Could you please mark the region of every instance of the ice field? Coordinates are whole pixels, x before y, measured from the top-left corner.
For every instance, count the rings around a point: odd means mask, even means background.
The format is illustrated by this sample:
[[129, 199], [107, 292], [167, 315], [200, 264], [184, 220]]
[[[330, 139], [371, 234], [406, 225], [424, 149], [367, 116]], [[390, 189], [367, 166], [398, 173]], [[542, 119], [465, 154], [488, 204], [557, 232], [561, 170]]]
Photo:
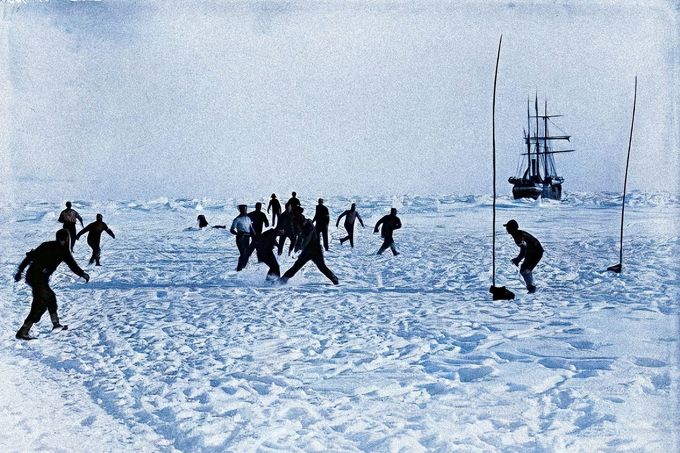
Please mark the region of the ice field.
[[[0, 206], [1, 261], [0, 385], [0, 451], [426, 452], [552, 451], [671, 452], [680, 449], [679, 340], [680, 199], [666, 195], [633, 193], [627, 200], [623, 274], [617, 276], [604, 270], [618, 261], [620, 195], [569, 193], [563, 202], [498, 200], [497, 283], [517, 293], [516, 301], [491, 302], [491, 198], [476, 196], [327, 198], [333, 219], [331, 251], [324, 258], [341, 282], [336, 288], [310, 263], [284, 287], [270, 287], [263, 282], [267, 269], [252, 256], [248, 268], [236, 274], [237, 249], [228, 230], [195, 230], [197, 214], [204, 214], [211, 224], [230, 224], [238, 200], [168, 200], [112, 202], [72, 201], [87, 225], [100, 212], [117, 238], [103, 237], [102, 267], [86, 266], [90, 251], [84, 239], [77, 243], [74, 256], [92, 278], [88, 285], [61, 266], [52, 278], [63, 321], [73, 330], [51, 334], [47, 315], [31, 332], [40, 338], [28, 343], [13, 338], [30, 308], [30, 288], [22, 281], [14, 286], [12, 277], [25, 252], [54, 237], [61, 203], [6, 203]], [[538, 293], [528, 295], [511, 260], [519, 251], [501, 225], [512, 217], [542, 242], [546, 252], [535, 272]], [[371, 228], [394, 205], [404, 226], [394, 234], [401, 255], [373, 255], [382, 242]], [[345, 229], [335, 229], [335, 218], [354, 201], [367, 226], [356, 230], [356, 249], [338, 245]], [[307, 215], [313, 216], [313, 197], [302, 197]], [[280, 260], [283, 272], [293, 264], [293, 257]]]

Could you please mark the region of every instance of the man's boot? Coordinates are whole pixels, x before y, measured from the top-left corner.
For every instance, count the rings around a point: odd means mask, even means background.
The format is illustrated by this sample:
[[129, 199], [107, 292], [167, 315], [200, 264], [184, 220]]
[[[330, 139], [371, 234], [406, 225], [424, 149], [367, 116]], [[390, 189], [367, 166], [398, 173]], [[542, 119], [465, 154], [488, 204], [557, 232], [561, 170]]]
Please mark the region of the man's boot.
[[33, 323], [26, 321], [21, 327], [15, 335], [16, 339], [29, 340], [33, 339], [34, 338], [29, 335], [29, 332], [31, 328]]

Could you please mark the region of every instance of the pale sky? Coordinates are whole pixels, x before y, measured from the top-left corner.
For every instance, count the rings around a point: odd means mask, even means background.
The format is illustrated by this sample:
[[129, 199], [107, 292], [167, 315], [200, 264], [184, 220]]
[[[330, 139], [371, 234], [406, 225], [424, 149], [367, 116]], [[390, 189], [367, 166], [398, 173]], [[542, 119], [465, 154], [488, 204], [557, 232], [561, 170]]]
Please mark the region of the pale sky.
[[510, 194], [507, 178], [516, 172], [526, 120], [526, 100], [538, 93], [541, 104], [547, 96], [549, 112], [565, 115], [555, 120], [578, 151], [555, 158], [566, 191], [621, 191], [632, 108], [634, 77], [638, 76], [638, 100], [628, 189], [677, 192], [679, 175], [678, 88], [679, 63], [678, 8], [664, 2], [503, 2], [489, 1], [445, 2], [338, 1], [178, 2], [145, 1], [51, 2], [2, 5], [0, 24], [0, 156], [3, 199], [147, 199], [157, 197], [258, 197], [295, 190], [308, 197], [344, 194], [491, 194], [491, 106], [495, 57], [499, 34], [504, 34], [497, 98], [498, 193]]

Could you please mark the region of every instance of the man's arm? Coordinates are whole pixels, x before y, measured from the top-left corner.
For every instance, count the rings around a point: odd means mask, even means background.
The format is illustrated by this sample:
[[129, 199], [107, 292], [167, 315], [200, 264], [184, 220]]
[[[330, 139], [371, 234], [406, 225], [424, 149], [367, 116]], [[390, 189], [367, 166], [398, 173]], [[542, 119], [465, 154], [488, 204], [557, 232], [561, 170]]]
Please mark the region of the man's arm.
[[80, 221], [81, 225], [81, 227], [84, 227], [83, 220], [82, 218], [77, 211], [74, 211], [76, 218]]
[[387, 216], [385, 216], [379, 220], [376, 224], [374, 228], [374, 233], [377, 233], [379, 230], [380, 225], [384, 222]]
[[522, 237], [517, 238], [513, 236], [513, 238], [520, 249], [519, 255], [516, 258], [512, 259], [512, 263], [516, 266], [518, 266], [521, 261], [525, 256], [526, 252], [526, 243]]
[[264, 221], [264, 225], [267, 227], [269, 227], [269, 222], [266, 215], [264, 214], [262, 214], [262, 217]]
[[338, 218], [336, 222], [336, 227], [340, 226], [339, 225], [340, 220], [345, 216], [347, 215], [348, 211], [344, 211]]
[[93, 225], [92, 223], [86, 227], [82, 229], [81, 230], [81, 231], [76, 234], [76, 238], [74, 239], [78, 240], [80, 237], [82, 235], [91, 230], [91, 229]]
[[80, 268], [73, 257], [69, 252], [64, 260], [72, 272], [89, 282], [89, 275]]
[[112, 231], [112, 230], [107, 228], [105, 231], [113, 238], [115, 239], [115, 235]]
[[34, 255], [34, 250], [29, 251], [31, 252], [27, 252], [25, 257], [20, 264], [14, 278], [16, 282], [17, 281], [21, 280], [21, 279], [23, 272], [28, 265], [33, 261]]
[[357, 211], [357, 214], [356, 215], [362, 227], [366, 227], [365, 226], [361, 217]]
[[399, 229], [403, 226], [402, 225], [401, 222], [399, 218], [396, 218], [394, 229], [394, 230]]

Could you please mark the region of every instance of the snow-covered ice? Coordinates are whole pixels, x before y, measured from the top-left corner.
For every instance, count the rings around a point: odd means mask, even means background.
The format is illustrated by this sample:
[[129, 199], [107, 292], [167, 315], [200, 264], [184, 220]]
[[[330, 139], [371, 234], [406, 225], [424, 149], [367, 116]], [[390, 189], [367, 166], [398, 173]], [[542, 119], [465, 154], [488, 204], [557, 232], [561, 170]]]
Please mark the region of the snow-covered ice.
[[[569, 194], [563, 202], [498, 200], [498, 283], [510, 287], [519, 297], [513, 301], [491, 302], [490, 198], [477, 196], [329, 197], [326, 202], [335, 217], [354, 200], [367, 226], [357, 229], [356, 249], [338, 245], [343, 230], [331, 227], [332, 245], [325, 261], [342, 281], [336, 288], [310, 264], [283, 288], [264, 284], [265, 266], [254, 262], [237, 275], [235, 242], [225, 230], [195, 230], [197, 213], [204, 213], [211, 223], [230, 223], [238, 200], [170, 199], [73, 203], [88, 223], [100, 211], [117, 238], [103, 237], [102, 267], [87, 267], [92, 279], [87, 285], [62, 266], [52, 279], [63, 319], [73, 330], [52, 334], [45, 319], [31, 330], [40, 339], [21, 343], [13, 335], [30, 309], [30, 290], [23, 282], [14, 286], [12, 277], [25, 252], [54, 236], [59, 203], [6, 203], [0, 206], [0, 242], [3, 246], [0, 353], [0, 424], [0, 451], [338, 451], [418, 452], [423, 451], [679, 451], [678, 342], [679, 200], [669, 195], [632, 193], [627, 207], [623, 273], [617, 276], [604, 270], [618, 260], [619, 194]], [[539, 293], [527, 296], [516, 268], [509, 263], [518, 250], [500, 224], [511, 218], [542, 241], [546, 252], [535, 273]], [[371, 228], [394, 204], [405, 227], [394, 234], [401, 256], [374, 256], [381, 242]], [[75, 257], [84, 267], [90, 252], [84, 240], [76, 245]], [[311, 197], [302, 201], [310, 215], [314, 204]], [[282, 271], [292, 265], [292, 258], [283, 259]]]

